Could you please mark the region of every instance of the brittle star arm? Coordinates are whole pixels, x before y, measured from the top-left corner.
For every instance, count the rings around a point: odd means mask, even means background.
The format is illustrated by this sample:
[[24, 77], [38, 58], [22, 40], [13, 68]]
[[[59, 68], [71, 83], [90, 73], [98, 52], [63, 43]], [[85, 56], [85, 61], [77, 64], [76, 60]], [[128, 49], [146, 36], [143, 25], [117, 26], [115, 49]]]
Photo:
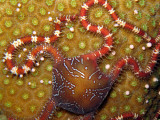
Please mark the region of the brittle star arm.
[[[37, 56], [41, 53], [47, 53], [51, 55], [52, 58], [53, 56], [54, 62], [55, 64], [61, 61], [63, 58], [60, 54], [57, 49], [52, 46], [48, 44], [49, 45], [40, 45], [32, 49], [32, 50], [29, 55], [28, 59], [24, 65], [23, 65], [21, 69], [17, 67], [14, 67], [13, 66], [10, 60], [6, 60], [6, 61], [8, 65], [8, 67], [13, 69], [14, 68], [15, 71], [11, 71], [15, 74], [20, 73], [27, 73], [33, 66], [35, 60]], [[36, 117], [35, 120], [46, 120], [48, 119], [51, 114], [52, 116], [52, 110], [53, 112], [56, 108], [56, 105], [53, 98], [51, 98], [45, 107], [45, 108], [37, 119]], [[12, 118], [7, 118], [10, 120], [15, 120]], [[19, 71], [17, 71], [18, 69]]]
[[[107, 0], [88, 0], [87, 2], [83, 4], [80, 14], [81, 15], [81, 19], [83, 19], [83, 23], [85, 20], [83, 18], [86, 18], [86, 13], [90, 7], [96, 4], [98, 4], [102, 6], [106, 9], [107, 9], [107, 10], [113, 19], [118, 25], [131, 31], [140, 36], [149, 42], [153, 44], [154, 44], [159, 41], [158, 40], [158, 39], [153, 38], [150, 36], [145, 32], [141, 29], [137, 27], [136, 26], [126, 22], [126, 21], [120, 19], [113, 8], [108, 2]], [[86, 28], [88, 24], [86, 23], [88, 22], [85, 22], [85, 26]]]
[[160, 116], [160, 109], [158, 109], [158, 111], [153, 119], [154, 120], [158, 120], [158, 119]]
[[42, 109], [42, 112], [39, 117], [34, 120], [47, 120], [50, 116], [51, 118], [52, 113], [52, 111], [53, 113], [56, 108], [56, 105], [54, 100], [52, 97], [46, 105], [44, 109], [43, 111]]
[[[60, 53], [57, 51], [58, 50], [49, 45], [40, 45], [38, 46], [32, 50], [28, 56], [28, 58], [25, 63], [24, 65], [20, 66], [20, 67], [15, 65], [13, 62], [13, 61], [10, 57], [9, 53], [6, 53], [6, 61], [5, 61], [7, 66], [10, 71], [11, 69], [11, 73], [18, 75], [23, 75], [24, 74], [30, 71], [31, 71], [31, 69], [33, 66], [37, 56], [38, 55], [41, 53], [47, 52], [48, 53], [52, 55], [50, 56], [53, 56], [55, 60], [55, 62], [59, 62], [60, 58], [61, 60], [61, 56]], [[23, 76], [19, 76], [21, 77]]]
[[[135, 113], [125, 113], [121, 115], [111, 119], [112, 120], [118, 120], [123, 119], [127, 119], [131, 118], [137, 120], [143, 120], [143, 118], [137, 114]], [[160, 110], [158, 110], [158, 111], [153, 119], [153, 120], [157, 120], [160, 115]]]
[[[145, 77], [150, 74], [154, 67], [157, 61], [158, 56], [160, 47], [159, 38], [160, 40], [160, 31], [158, 34], [156, 38], [152, 38], [146, 34], [143, 30], [139, 29], [139, 32], [135, 32], [138, 34], [148, 41], [149, 42], [153, 43], [158, 42], [155, 44], [157, 44], [154, 50], [153, 51], [152, 57], [149, 65], [147, 66], [145, 71], [141, 71], [141, 69], [138, 64], [133, 58], [129, 57], [127, 57], [117, 62], [115, 69], [113, 70], [115, 78], [119, 75], [120, 70], [124, 65], [129, 64], [133, 66], [134, 73], [138, 75], [140, 77]], [[85, 3], [84, 3], [81, 9], [80, 14], [80, 19], [83, 26], [88, 30], [92, 32], [95, 32], [100, 33], [104, 36], [108, 36], [109, 36], [109, 31], [105, 28], [93, 25], [87, 21], [87, 15], [86, 15], [88, 10], [91, 6], [95, 4], [99, 4], [106, 8], [107, 9], [109, 13], [116, 22], [125, 28], [132, 30], [135, 33], [133, 25], [127, 23], [123, 21], [118, 21], [120, 20], [116, 14], [114, 9], [112, 7], [107, 1], [108, 0], [89, 0]], [[101, 55], [106, 54], [100, 51], [105, 51], [107, 54], [109, 50], [110, 47], [111, 49], [112, 42], [112, 38], [110, 37], [109, 38], [107, 37], [106, 42], [106, 43], [104, 46], [105, 48], [102, 47], [101, 50], [91, 53], [85, 56], [87, 57], [92, 55], [92, 54], [98, 57]]]
[[160, 47], [160, 43], [158, 43], [154, 49], [152, 53], [152, 56], [150, 61], [146, 67], [145, 70], [142, 70], [142, 69], [137, 61], [137, 60], [134, 59], [134, 58], [126, 56], [127, 57], [123, 58], [116, 63], [115, 68], [112, 70], [111, 75], [112, 73], [112, 78], [111, 78], [114, 82], [112, 83], [114, 83], [117, 77], [118, 77], [124, 66], [130, 65], [133, 70], [134, 74], [137, 75], [137, 76], [142, 78], [143, 77], [148, 77], [146, 76], [150, 75], [154, 68], [157, 62], [159, 54]]
[[[40, 114], [37, 118], [34, 118], [34, 120], [48, 120], [48, 118], [50, 118], [52, 114], [52, 113], [56, 108], [56, 106], [54, 101], [51, 97], [51, 99], [49, 99], [49, 101], [44, 108]], [[9, 117], [8, 120], [18, 120], [11, 117]]]
[[22, 77], [24, 73], [25, 74], [31, 70], [31, 60], [32, 62], [34, 58], [32, 56], [28, 55], [28, 59], [26, 64], [23, 66], [19, 66], [21, 67], [16, 66], [13, 60], [13, 55], [15, 50], [21, 46], [24, 45], [32, 43], [49, 44], [54, 43], [58, 38], [59, 36], [60, 38], [61, 30], [61, 25], [63, 22], [67, 22], [72, 21], [74, 20], [76, 16], [63, 16], [59, 18], [56, 18], [55, 22], [54, 20], [55, 26], [55, 30], [53, 35], [49, 37], [36, 36], [36, 35], [25, 37], [18, 39], [12, 42], [7, 49], [7, 52], [5, 53], [4, 62], [5, 62], [8, 69], [11, 73], [16, 75], [20, 75], [20, 77]]
[[129, 118], [137, 120], [144, 120], [141, 118], [142, 117], [135, 113], [125, 113], [121, 115], [114, 118], [111, 118], [111, 120], [118, 120], [129, 119]]
[[92, 4], [94, 4], [94, 1], [91, 1], [92, 3], [89, 7], [86, 3], [82, 6], [80, 13], [80, 19], [81, 23], [86, 30], [92, 32], [99, 33], [97, 34], [102, 34], [103, 38], [104, 36], [105, 41], [104, 45], [101, 47], [102, 48], [98, 50], [91, 53], [85, 55], [86, 59], [87, 58], [95, 59], [102, 56], [106, 54], [110, 51], [111, 51], [112, 46], [113, 42], [112, 35], [107, 28], [102, 27], [104, 26], [100, 26], [92, 25], [89, 21], [88, 23], [87, 16], [87, 12], [89, 8]]

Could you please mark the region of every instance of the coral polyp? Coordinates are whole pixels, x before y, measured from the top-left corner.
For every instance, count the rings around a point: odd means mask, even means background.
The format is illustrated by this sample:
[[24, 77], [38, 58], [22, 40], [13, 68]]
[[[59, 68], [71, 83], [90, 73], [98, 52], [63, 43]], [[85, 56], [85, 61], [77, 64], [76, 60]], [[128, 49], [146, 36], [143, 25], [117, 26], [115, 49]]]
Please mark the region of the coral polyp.
[[8, 2], [4, 0], [0, 2], [1, 9], [0, 12], [1, 25], [0, 30], [0, 44], [1, 48], [0, 55], [1, 60], [0, 64], [1, 68], [0, 73], [1, 77], [0, 82], [0, 106], [2, 119], [23, 119], [27, 120], [36, 119], [44, 120], [49, 119], [63, 119], [106, 120], [111, 119], [115, 120], [122, 119], [158, 119], [160, 115], [159, 110], [159, 78], [160, 74], [159, 65], [160, 33], [159, 0], [152, 1], [148, 0], [87, 0], [50, 0], [34, 1], [26, 0], [18, 1], [16, 0]]

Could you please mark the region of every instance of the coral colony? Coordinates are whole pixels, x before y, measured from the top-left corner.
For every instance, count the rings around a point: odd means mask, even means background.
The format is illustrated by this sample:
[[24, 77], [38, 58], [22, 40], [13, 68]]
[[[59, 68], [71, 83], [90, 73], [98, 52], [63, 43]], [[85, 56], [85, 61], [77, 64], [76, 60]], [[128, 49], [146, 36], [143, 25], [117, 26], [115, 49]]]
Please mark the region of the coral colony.
[[[79, 14], [73, 15], [60, 15], [54, 20], [55, 28], [53, 33], [49, 36], [40, 36], [34, 31], [31, 36], [25, 36], [17, 39], [13, 41], [7, 48], [6, 52], [4, 53], [3, 60], [6, 66], [6, 70], [10, 71], [14, 78], [16, 75], [18, 79], [22, 79], [35, 72], [35, 66], [41, 65], [36, 60], [44, 61], [45, 57], [42, 57], [48, 55], [54, 60], [52, 65], [48, 66], [48, 71], [52, 71], [52, 80], [47, 82], [46, 84], [51, 84], [52, 90], [51, 97], [41, 112], [37, 113], [38, 115], [30, 119], [46, 120], [53, 117], [54, 112], [57, 108], [61, 108], [72, 113], [76, 114], [81, 116], [81, 119], [88, 120], [94, 119], [94, 116], [102, 104], [108, 96], [116, 97], [116, 93], [109, 94], [121, 73], [127, 69], [131, 70], [137, 78], [147, 81], [146, 77], [149, 77], [157, 64], [159, 55], [160, 45], [160, 30], [155, 37], [151, 37], [146, 31], [141, 29], [135, 25], [128, 22], [120, 18], [115, 9], [111, 5], [109, 0], [88, 0], [83, 3], [80, 10]], [[115, 39], [112, 32], [106, 27], [102, 25], [97, 25], [91, 22], [88, 16], [89, 11], [94, 5], [98, 5], [106, 10], [112, 19], [115, 24], [115, 26], [129, 31], [140, 38], [145, 40], [146, 44], [146, 47], [142, 47], [143, 51], [148, 48], [153, 48], [151, 56], [146, 66], [142, 67], [138, 59], [131, 55], [127, 55], [117, 60], [110, 72], [106, 73], [100, 69], [98, 64], [98, 60], [110, 55], [110, 52], [114, 57], [116, 54], [114, 47]], [[74, 56], [76, 57], [64, 57], [63, 53], [59, 49], [52, 45], [56, 42], [62, 40], [59, 38], [63, 38], [63, 30], [67, 25], [77, 21], [79, 21], [81, 25], [81, 30], [83, 29], [90, 34], [94, 34], [103, 38], [104, 43], [101, 48], [98, 49], [85, 54]], [[116, 120], [125, 119], [127, 118], [140, 120], [143, 119], [143, 116], [131, 111], [127, 112], [128, 107], [126, 107], [126, 112], [121, 113], [117, 117], [113, 116], [109, 119]], [[14, 57], [17, 55], [19, 48], [23, 47], [23, 53], [29, 50], [25, 47], [28, 45], [34, 45], [27, 56], [26, 61], [22, 64], [18, 64]], [[66, 35], [68, 39], [72, 39], [75, 28], [71, 26], [69, 27], [70, 33]], [[8, 115], [8, 119], [21, 119], [24, 117], [19, 117], [15, 115]], [[36, 83], [32, 81], [27, 84], [35, 89]], [[25, 93], [21, 95], [24, 100], [29, 98], [29, 94]], [[5, 106], [9, 108], [12, 106], [11, 102], [5, 102]], [[160, 112], [159, 108], [157, 113], [153, 119], [158, 119]], [[79, 45], [80, 48], [85, 48], [85, 43], [81, 42]], [[43, 90], [37, 94], [40, 98], [44, 95]], [[128, 46], [131, 50], [136, 48], [132, 43]], [[123, 95], [128, 96], [131, 94], [128, 89]], [[29, 110], [34, 111], [36, 107], [34, 106], [30, 106]], [[112, 65], [108, 64], [104, 67], [107, 69], [110, 69]], [[16, 107], [16, 111], [22, 112], [21, 107]], [[145, 89], [149, 89], [150, 85], [145, 83]], [[133, 81], [132, 85], [136, 87], [137, 83]], [[153, 81], [158, 81], [158, 78], [154, 77]], [[40, 83], [44, 84], [45, 80], [40, 80]], [[53, 21], [51, 16], [48, 21]], [[15, 92], [13, 88], [10, 92], [11, 93]], [[61, 4], [59, 8], [63, 8], [62, 2]], [[138, 14], [137, 9], [133, 13]], [[17, 5], [21, 8], [21, 3]], [[67, 51], [67, 46], [63, 49]], [[105, 119], [102, 115], [101, 120]], [[101, 15], [100, 11], [97, 16]], [[21, 58], [21, 54], [19, 54], [19, 58]], [[141, 101], [141, 97], [137, 100]], [[22, 81], [17, 84], [21, 84]], [[0, 93], [0, 99], [2, 96]], [[113, 111], [116, 109], [112, 109]]]

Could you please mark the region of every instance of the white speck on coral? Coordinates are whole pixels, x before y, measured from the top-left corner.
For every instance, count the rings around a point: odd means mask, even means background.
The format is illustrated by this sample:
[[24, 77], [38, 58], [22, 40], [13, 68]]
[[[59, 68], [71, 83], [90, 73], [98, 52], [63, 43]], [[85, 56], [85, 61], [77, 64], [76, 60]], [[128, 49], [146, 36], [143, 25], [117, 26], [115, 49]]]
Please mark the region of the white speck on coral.
[[43, 61], [44, 61], [44, 57], [41, 57], [40, 60]]
[[74, 30], [73, 26], [72, 28], [71, 26], [70, 31], [73, 32]]
[[33, 34], [36, 35], [36, 31], [33, 31]]
[[8, 68], [4, 68], [4, 70], [8, 70]]
[[31, 85], [31, 82], [28, 82], [28, 85]]
[[47, 19], [51, 22], [53, 20], [52, 17], [50, 17]]
[[148, 83], [147, 85], [146, 83], [145, 88], [148, 89], [149, 87]]
[[18, 57], [21, 58], [21, 56], [23, 55], [19, 54]]
[[20, 7], [21, 7], [21, 3], [18, 3], [17, 6]]
[[138, 10], [134, 10], [134, 14], [138, 14]]
[[130, 49], [134, 49], [134, 45], [130, 45], [130, 47], [129, 45]]
[[20, 78], [24, 77], [22, 76], [24, 75], [20, 74]]
[[34, 72], [35, 72], [35, 68], [32, 68], [31, 71]]
[[129, 95], [130, 93], [130, 91], [126, 91], [125, 94], [125, 95]]
[[159, 81], [158, 78], [154, 77], [153, 80], [153, 82], [158, 82]]
[[110, 67], [109, 63], [108, 65], [107, 63], [105, 66], [106, 69], [109, 69]]
[[147, 49], [143, 46], [142, 49], [143, 50]]
[[150, 42], [146, 44], [148, 46], [146, 47], [151, 47], [152, 46], [152, 42], [151, 44]]
[[18, 8], [15, 10], [18, 12], [21, 10]]
[[23, 51], [26, 52], [27, 50], [27, 48], [23, 48]]
[[149, 103], [148, 99], [147, 101], [146, 99], [146, 103]]
[[38, 61], [36, 64], [36, 66], [39, 66], [40, 65]]
[[40, 80], [40, 83], [44, 83], [44, 81], [42, 80]]
[[113, 56], [117, 54], [116, 53], [114, 50], [112, 53]]
[[48, 81], [49, 84], [53, 83], [51, 82], [53, 81]]

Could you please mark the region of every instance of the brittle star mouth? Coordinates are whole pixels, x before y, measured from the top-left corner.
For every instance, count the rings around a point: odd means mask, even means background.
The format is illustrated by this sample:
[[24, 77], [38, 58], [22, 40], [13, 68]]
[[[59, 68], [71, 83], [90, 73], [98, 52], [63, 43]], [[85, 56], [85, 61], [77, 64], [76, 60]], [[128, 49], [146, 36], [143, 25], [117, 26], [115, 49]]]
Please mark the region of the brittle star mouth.
[[[25, 74], [29, 72], [33, 66], [36, 56], [41, 52], [47, 52], [53, 56], [56, 62], [53, 66], [54, 67], [53, 72], [53, 94], [51, 102], [48, 105], [45, 110], [40, 117], [40, 119], [48, 118], [50, 112], [46, 112], [53, 110], [56, 106], [61, 107], [67, 110], [77, 114], [84, 114], [96, 111], [106, 97], [111, 88], [124, 66], [128, 65], [132, 66], [134, 73], [139, 77], [147, 77], [152, 71], [157, 61], [159, 53], [160, 45], [159, 41], [160, 37], [160, 32], [155, 39], [151, 37], [141, 29], [122, 20], [116, 15], [115, 11], [112, 7], [107, 1], [103, 0], [88, 0], [82, 7], [80, 13], [80, 19], [82, 26], [88, 31], [97, 33], [102, 35], [106, 41], [102, 48], [94, 52], [84, 55], [79, 56], [72, 58], [63, 58], [56, 48], [52, 47], [49, 43], [54, 43], [55, 40], [57, 40], [61, 33], [60, 24], [65, 21], [69, 21], [75, 19], [75, 16], [57, 18], [55, 22], [55, 28], [54, 35], [49, 37], [39, 37], [35, 35], [30, 37], [26, 37], [18, 39], [11, 44], [8, 48], [4, 58], [8, 68], [12, 73], [21, 77]], [[106, 8], [113, 19], [120, 26], [131, 31], [140, 36], [146, 40], [150, 43], [147, 47], [152, 47], [152, 44], [156, 44], [154, 50], [153, 50], [151, 59], [145, 70], [142, 70], [138, 63], [134, 58], [126, 56], [126, 57], [119, 60], [116, 64], [111, 73], [107, 75], [102, 73], [98, 68], [97, 62], [97, 58], [101, 57], [107, 54], [111, 51], [113, 40], [112, 35], [106, 27], [93, 25], [87, 21], [87, 12], [90, 7], [95, 4], [99, 4]], [[21, 67], [15, 66], [12, 60], [12, 54], [19, 46], [30, 43], [40, 43], [45, 45], [40, 45], [33, 49], [29, 55], [28, 54], [28, 59], [25, 64]], [[133, 114], [127, 116], [133, 117]], [[126, 115], [125, 114], [122, 118]]]

